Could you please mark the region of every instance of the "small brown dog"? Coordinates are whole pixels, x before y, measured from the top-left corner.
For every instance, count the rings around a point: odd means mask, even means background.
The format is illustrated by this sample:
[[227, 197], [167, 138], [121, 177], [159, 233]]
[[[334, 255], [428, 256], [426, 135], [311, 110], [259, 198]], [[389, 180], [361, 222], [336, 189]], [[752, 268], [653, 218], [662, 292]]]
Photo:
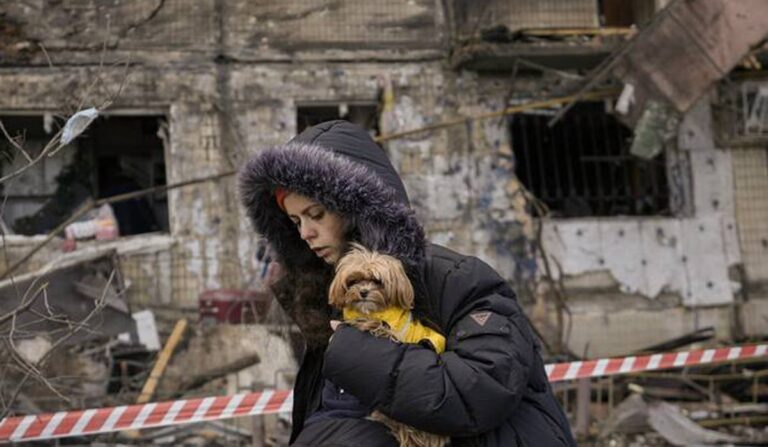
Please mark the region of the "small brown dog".
[[[428, 342], [440, 354], [445, 348], [445, 338], [437, 332], [414, 320], [411, 312], [414, 302], [414, 291], [401, 262], [394, 257], [371, 251], [358, 244], [353, 244], [352, 249], [341, 258], [337, 264], [335, 277], [330, 286], [329, 304], [342, 310], [345, 323], [380, 337], [387, 337], [398, 343], [421, 343]], [[443, 447], [448, 441], [447, 437], [421, 431], [394, 420], [378, 411], [374, 411], [368, 418], [385, 424], [403, 447]]]

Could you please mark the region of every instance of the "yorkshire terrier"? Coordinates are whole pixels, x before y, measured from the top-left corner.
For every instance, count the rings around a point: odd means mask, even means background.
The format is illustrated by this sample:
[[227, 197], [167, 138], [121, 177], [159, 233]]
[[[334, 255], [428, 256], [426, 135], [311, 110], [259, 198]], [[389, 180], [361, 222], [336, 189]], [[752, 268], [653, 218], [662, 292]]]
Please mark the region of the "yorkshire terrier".
[[[400, 261], [394, 257], [371, 251], [358, 244], [353, 244], [351, 250], [337, 262], [335, 276], [330, 286], [329, 297], [329, 305], [342, 310], [345, 323], [379, 337], [386, 337], [398, 343], [414, 343], [425, 344], [441, 354], [445, 349], [445, 339], [441, 334], [413, 319], [414, 292], [412, 285]], [[387, 426], [402, 447], [444, 447], [448, 441], [447, 437], [421, 431], [394, 420], [378, 411], [373, 411], [368, 419], [381, 422]]]

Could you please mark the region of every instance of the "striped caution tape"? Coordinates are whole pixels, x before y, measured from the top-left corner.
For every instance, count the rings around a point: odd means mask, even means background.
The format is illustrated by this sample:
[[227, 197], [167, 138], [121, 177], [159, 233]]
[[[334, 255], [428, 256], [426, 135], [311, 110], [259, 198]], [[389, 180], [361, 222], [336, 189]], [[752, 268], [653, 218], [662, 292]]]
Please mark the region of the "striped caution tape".
[[[293, 393], [287, 390], [267, 390], [259, 392], [238, 394], [231, 396], [212, 397], [77, 411], [71, 411], [6, 418], [0, 421], [0, 442], [9, 441], [17, 442], [96, 434], [233, 418], [243, 416], [290, 412], [293, 402]], [[551, 364], [544, 366], [551, 382], [640, 372], [758, 358], [768, 356], [768, 345], [761, 344], [691, 351]]]
[[723, 362], [763, 357], [768, 353], [768, 345], [760, 344], [701, 350], [655, 354], [643, 356], [635, 356], [551, 364], [545, 365], [545, 369], [550, 382], [633, 373], [639, 372]]
[[140, 429], [215, 420], [245, 416], [289, 412], [293, 403], [293, 392], [285, 390], [277, 391], [266, 390], [261, 392], [236, 394], [232, 396], [212, 397], [156, 403], [143, 404], [84, 410], [5, 418], [0, 423], [0, 441], [26, 441], [105, 433], [133, 429]]

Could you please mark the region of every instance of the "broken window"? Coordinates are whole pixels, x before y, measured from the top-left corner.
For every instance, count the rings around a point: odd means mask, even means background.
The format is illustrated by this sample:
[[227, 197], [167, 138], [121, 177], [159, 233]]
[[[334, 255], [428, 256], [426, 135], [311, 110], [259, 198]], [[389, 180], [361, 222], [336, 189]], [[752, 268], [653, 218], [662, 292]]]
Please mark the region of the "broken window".
[[[35, 165], [19, 176], [0, 185], [0, 191], [6, 200], [2, 215], [3, 222], [11, 231], [27, 235], [48, 233], [71, 216], [78, 207], [89, 198], [99, 199], [166, 184], [164, 146], [159, 133], [162, 116], [104, 116], [96, 119], [82, 135], [51, 157], [44, 157]], [[111, 204], [121, 235], [127, 235], [169, 230], [166, 193], [158, 193]], [[7, 115], [0, 118], [11, 136], [21, 143], [34, 159], [63, 123], [47, 115]], [[7, 141], [0, 141], [0, 168], [4, 176], [24, 166], [28, 162], [16, 152]]]
[[530, 191], [550, 208], [554, 217], [668, 215], [669, 211], [669, 196], [666, 175], [666, 162], [663, 154], [647, 161], [630, 155], [631, 131], [606, 112], [604, 102], [581, 102], [551, 128], [547, 124], [551, 117], [546, 114], [517, 114], [510, 118], [511, 139], [515, 157], [517, 175]]
[[768, 143], [768, 82], [758, 80], [724, 83], [720, 88], [718, 100], [713, 109], [718, 131], [716, 135], [719, 144], [723, 147], [745, 146], [750, 147], [761, 147]]
[[337, 104], [317, 104], [301, 106], [297, 106], [297, 131], [299, 133], [308, 127], [330, 120], [344, 119], [359, 125], [375, 134], [379, 133], [378, 125], [379, 125], [378, 107], [374, 104], [359, 104], [339, 103]]

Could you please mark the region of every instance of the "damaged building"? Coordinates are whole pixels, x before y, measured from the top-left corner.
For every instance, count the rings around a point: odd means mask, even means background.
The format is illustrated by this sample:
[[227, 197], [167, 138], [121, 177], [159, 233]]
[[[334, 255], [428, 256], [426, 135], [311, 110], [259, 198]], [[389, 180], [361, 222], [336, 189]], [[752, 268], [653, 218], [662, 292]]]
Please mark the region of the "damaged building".
[[[767, 24], [756, 19], [742, 26], [744, 8], [767, 9], [754, 1], [740, 9], [724, 2], [652, 0], [383, 0], [373, 1], [287, 0], [278, 2], [154, 0], [131, 1], [39, 0], [0, 4], [0, 118], [10, 141], [19, 142], [34, 160], [74, 113], [94, 106], [99, 114], [79, 136], [17, 175], [30, 162], [6, 141], [0, 166], [4, 180], [2, 279], [33, 274], [84, 249], [116, 255], [125, 312], [153, 311], [164, 340], [177, 319], [199, 322], [204, 299], [252, 299], [259, 309], [239, 336], [276, 340], [263, 350], [230, 355], [219, 343], [234, 333], [225, 326], [200, 330], [212, 339], [189, 341], [168, 375], [180, 378], [185, 368], [206, 369], [195, 357], [219, 352], [224, 362], [260, 370], [214, 390], [287, 387], [296, 366], [292, 357], [268, 366], [276, 344], [296, 339], [268, 329], [269, 303], [262, 293], [265, 268], [257, 239], [239, 204], [234, 173], [251, 154], [266, 146], [283, 143], [309, 125], [343, 117], [367, 128], [390, 156], [432, 241], [485, 260], [513, 284], [550, 353], [586, 358], [628, 355], [705, 328], [720, 342], [765, 338], [768, 314], [768, 80], [762, 68]], [[112, 204], [120, 235], [108, 240], [84, 240], [66, 249], [62, 227], [83, 203], [140, 191], [150, 192]], [[689, 59], [678, 60], [673, 75], [650, 63], [664, 43], [688, 38]], [[159, 387], [166, 398], [184, 395], [176, 379]], [[248, 319], [238, 315], [213, 315], [217, 323]], [[695, 69], [703, 61], [709, 72], [694, 79]], [[667, 46], [670, 61], [678, 58], [673, 45]]]

